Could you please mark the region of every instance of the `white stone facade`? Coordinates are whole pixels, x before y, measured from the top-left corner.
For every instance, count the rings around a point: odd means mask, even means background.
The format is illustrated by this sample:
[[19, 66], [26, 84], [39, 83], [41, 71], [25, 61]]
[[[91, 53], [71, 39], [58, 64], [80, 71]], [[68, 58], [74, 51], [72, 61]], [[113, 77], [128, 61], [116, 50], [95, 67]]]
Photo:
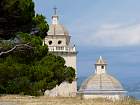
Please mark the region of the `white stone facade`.
[[95, 65], [95, 74], [101, 75], [99, 74], [105, 74], [106, 72], [106, 64], [104, 60], [103, 60], [101, 56], [100, 57]]
[[82, 99], [91, 99], [102, 98], [114, 100], [118, 100], [124, 98], [120, 95], [82, 95]]
[[74, 81], [71, 83], [65, 82], [61, 83], [58, 87], [58, 85], [54, 88], [51, 90], [46, 90], [44, 94], [45, 96], [54, 97], [60, 97], [58, 96], [63, 97], [75, 97], [76, 96], [76, 92], [75, 92], [77, 88], [75, 86], [77, 85], [76, 81]]
[[[55, 14], [56, 15], [52, 16], [52, 24], [49, 26], [49, 30], [47, 34], [48, 34], [45, 38], [44, 43], [48, 45], [49, 51], [53, 53], [57, 56], [60, 56], [64, 58], [66, 63], [66, 66], [73, 67], [75, 70], [75, 74], [77, 74], [76, 61], [76, 57], [77, 53], [75, 45], [71, 45], [70, 41], [70, 37], [68, 32], [63, 25], [59, 24], [59, 20], [58, 22], [59, 17]], [[74, 81], [71, 83], [64, 82], [58, 86], [57, 86], [53, 89], [49, 91], [47, 90], [45, 93], [45, 95], [50, 96], [59, 96], [66, 97], [64, 96], [69, 97], [67, 96], [71, 97], [76, 96], [77, 90], [77, 85], [76, 78], [75, 76], [75, 81]]]

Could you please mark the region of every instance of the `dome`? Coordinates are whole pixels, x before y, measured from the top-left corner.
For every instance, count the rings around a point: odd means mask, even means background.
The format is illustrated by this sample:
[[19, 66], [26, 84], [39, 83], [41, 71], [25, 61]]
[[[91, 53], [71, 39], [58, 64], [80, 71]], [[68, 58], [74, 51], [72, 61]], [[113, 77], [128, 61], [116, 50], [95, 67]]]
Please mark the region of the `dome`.
[[79, 92], [85, 94], [90, 94], [90, 95], [98, 94], [111, 95], [109, 94], [114, 95], [122, 95], [126, 92], [125, 91], [122, 86], [120, 82], [114, 77], [110, 75], [106, 72], [107, 64], [105, 60], [100, 56], [100, 57], [95, 64], [95, 73], [88, 77], [83, 83], [80, 88]]
[[95, 74], [91, 75], [87, 80], [83, 81], [85, 82], [81, 85], [80, 92], [85, 93], [99, 93], [97, 92], [102, 93], [107, 93], [112, 92], [110, 93], [115, 92], [121, 92], [121, 91], [123, 92], [124, 90], [122, 86], [119, 81], [112, 76], [108, 74], [104, 74], [98, 75], [99, 74]]
[[51, 24], [49, 27], [48, 35], [68, 35], [68, 32], [64, 26], [60, 24]]

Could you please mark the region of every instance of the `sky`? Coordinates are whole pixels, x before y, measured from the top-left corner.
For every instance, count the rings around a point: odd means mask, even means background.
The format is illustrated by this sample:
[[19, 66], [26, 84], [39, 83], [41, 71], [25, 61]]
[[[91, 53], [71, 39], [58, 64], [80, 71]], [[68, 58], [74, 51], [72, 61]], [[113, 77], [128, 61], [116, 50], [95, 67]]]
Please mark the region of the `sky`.
[[78, 51], [77, 60], [78, 77], [86, 77], [93, 73], [94, 73], [94, 65], [97, 59], [101, 56], [108, 61], [108, 68], [107, 72], [118, 78], [123, 84], [130, 82], [134, 84], [140, 83], [140, 11], [140, 0], [34, 0], [35, 4], [35, 9], [36, 13], [43, 14], [50, 25], [51, 21], [51, 17], [53, 14], [53, 8], [57, 6], [57, 13], [59, 16], [60, 23], [64, 25], [67, 29], [72, 37], [72, 43], [75, 43]]

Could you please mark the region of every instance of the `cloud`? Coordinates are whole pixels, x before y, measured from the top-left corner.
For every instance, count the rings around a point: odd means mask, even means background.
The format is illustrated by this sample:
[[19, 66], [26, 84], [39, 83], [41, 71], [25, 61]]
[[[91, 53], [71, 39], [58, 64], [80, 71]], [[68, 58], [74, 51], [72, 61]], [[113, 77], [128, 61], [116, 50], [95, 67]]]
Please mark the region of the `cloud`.
[[[82, 42], [81, 44], [83, 44], [84, 42], [85, 45], [98, 46], [116, 47], [125, 46], [131, 46], [140, 45], [140, 24], [131, 24], [127, 25], [119, 24], [106, 24], [99, 26], [96, 30], [92, 31], [91, 30], [92, 27], [89, 27], [89, 30], [86, 30], [82, 29], [82, 30], [79, 34], [81, 33], [82, 34], [76, 37], [79, 37], [79, 43]], [[85, 29], [87, 29], [86, 27]]]

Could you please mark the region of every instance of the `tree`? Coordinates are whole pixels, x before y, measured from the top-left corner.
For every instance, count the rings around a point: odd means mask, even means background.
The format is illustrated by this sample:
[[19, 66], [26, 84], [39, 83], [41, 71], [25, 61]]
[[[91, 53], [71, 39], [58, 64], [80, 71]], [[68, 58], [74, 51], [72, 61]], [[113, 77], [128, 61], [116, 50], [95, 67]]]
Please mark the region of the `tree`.
[[20, 41], [20, 44], [16, 45], [5, 53], [4, 56], [0, 56], [0, 73], [1, 71], [0, 80], [0, 93], [17, 94], [21, 93], [23, 94], [38, 95], [42, 95], [46, 89], [51, 89], [60, 84], [64, 81], [72, 82], [75, 78], [75, 71], [73, 68], [65, 66], [65, 61], [62, 57], [53, 55], [54, 54], [48, 53], [48, 49], [46, 45], [42, 46], [42, 39], [38, 36], [31, 36], [30, 34], [24, 33], [18, 33], [18, 37]]
[[65, 70], [65, 80], [71, 83], [75, 78], [76, 74], [75, 73], [75, 69], [71, 67], [66, 67]]
[[35, 14], [34, 7], [34, 2], [33, 4], [32, 0], [1, 0], [0, 5], [0, 22], [1, 26], [0, 24], [1, 32], [3, 33], [0, 33], [0, 37], [3, 38], [8, 39], [12, 37], [16, 32], [25, 32], [30, 33], [32, 29], [32, 20]]
[[[47, 45], [42, 46], [42, 40], [45, 36], [47, 31], [48, 31], [48, 25], [46, 21], [45, 22], [45, 17], [41, 15], [36, 15], [34, 18], [34, 3], [30, 0], [1, 0], [0, 3], [0, 74], [1, 72], [0, 79], [0, 94], [21, 94], [38, 95], [42, 95], [46, 89], [51, 89], [65, 81], [72, 82], [75, 78], [75, 72], [73, 68], [65, 66], [65, 61], [62, 57], [56, 56], [48, 52], [48, 48]], [[38, 29], [37, 33], [32, 30], [33, 29]], [[5, 39], [10, 39], [8, 40], [3, 40]]]
[[[33, 28], [34, 30], [33, 31], [37, 31], [37, 32], [35, 32], [36, 35], [41, 37], [42, 39], [45, 38], [46, 34], [49, 28], [49, 27], [46, 21], [45, 21], [45, 17], [42, 15], [37, 14], [33, 19]], [[33, 33], [34, 33], [34, 32]]]

